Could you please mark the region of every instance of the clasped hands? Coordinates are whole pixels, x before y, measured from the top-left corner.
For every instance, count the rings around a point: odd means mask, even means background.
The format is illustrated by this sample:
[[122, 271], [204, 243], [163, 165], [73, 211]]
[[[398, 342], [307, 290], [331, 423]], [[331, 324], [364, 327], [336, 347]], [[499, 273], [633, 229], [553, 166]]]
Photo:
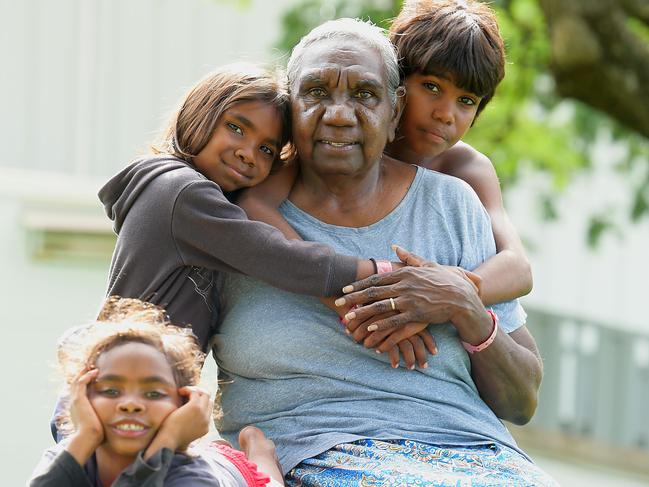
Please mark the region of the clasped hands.
[[428, 261], [398, 246], [392, 246], [404, 266], [390, 273], [373, 275], [343, 288], [345, 295], [334, 302], [348, 334], [357, 342], [380, 353], [387, 353], [393, 369], [398, 367], [401, 354], [408, 369], [413, 370], [416, 364], [421, 368], [427, 368], [428, 351], [434, 356], [438, 351], [434, 338], [428, 330], [428, 325], [453, 322], [454, 314], [471, 297], [479, 296], [481, 280], [476, 274], [457, 267], [441, 265]]

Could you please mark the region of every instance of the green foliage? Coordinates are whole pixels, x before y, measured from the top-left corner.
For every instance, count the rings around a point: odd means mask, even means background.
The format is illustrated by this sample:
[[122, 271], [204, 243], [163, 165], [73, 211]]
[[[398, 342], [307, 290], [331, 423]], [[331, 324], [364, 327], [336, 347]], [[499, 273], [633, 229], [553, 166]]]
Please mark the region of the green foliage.
[[287, 53], [299, 42], [300, 38], [316, 26], [328, 20], [344, 17], [356, 17], [369, 20], [384, 28], [388, 28], [390, 21], [398, 12], [401, 7], [401, 0], [304, 0], [284, 14], [282, 22], [282, 36], [277, 47]]
[[[562, 99], [555, 92], [553, 79], [549, 72], [549, 44], [544, 17], [535, 0], [497, 0], [491, 4], [496, 9], [503, 36], [506, 42], [508, 62], [506, 77], [499, 87], [496, 95], [465, 137], [466, 141], [491, 158], [504, 187], [515, 183], [523, 168], [549, 174], [554, 184], [550, 193], [539, 195], [539, 210], [544, 217], [552, 219], [557, 217], [556, 207], [553, 203], [558, 193], [567, 186], [576, 174], [590, 168], [590, 148], [601, 133], [603, 127], [628, 146], [628, 155], [619, 166], [619, 171], [630, 173], [636, 171], [640, 160], [645, 167], [649, 154], [649, 142], [586, 105]], [[389, 21], [397, 14], [402, 2], [398, 0], [340, 0], [334, 1], [304, 0], [284, 14], [282, 34], [278, 47], [287, 53], [310, 29], [326, 20], [341, 17], [357, 17], [371, 20], [382, 27], [389, 27]], [[636, 180], [629, 212], [633, 222], [649, 214], [649, 174]], [[613, 228], [613, 224], [601, 216], [592, 216], [586, 240], [592, 245], [596, 245], [604, 233]]]
[[590, 219], [587, 231], [587, 243], [592, 247], [596, 247], [599, 243], [604, 235], [609, 232], [618, 230], [614, 222], [606, 215], [593, 215]]
[[636, 18], [632, 17], [628, 17], [626, 23], [631, 32], [641, 39], [646, 43], [649, 44], [649, 27], [643, 22]]
[[[465, 139], [491, 158], [505, 187], [515, 182], [520, 170], [525, 166], [550, 174], [556, 189], [564, 188], [576, 172], [588, 166], [588, 159], [584, 149], [587, 144], [583, 141], [576, 122], [571, 115], [574, 111], [572, 104], [558, 99], [554, 93], [552, 79], [547, 70], [549, 50], [543, 17], [536, 3], [531, 0], [513, 0], [497, 8], [499, 24], [507, 47], [508, 64], [506, 77], [499, 87], [495, 98]], [[542, 200], [547, 200], [548, 195], [542, 195]]]

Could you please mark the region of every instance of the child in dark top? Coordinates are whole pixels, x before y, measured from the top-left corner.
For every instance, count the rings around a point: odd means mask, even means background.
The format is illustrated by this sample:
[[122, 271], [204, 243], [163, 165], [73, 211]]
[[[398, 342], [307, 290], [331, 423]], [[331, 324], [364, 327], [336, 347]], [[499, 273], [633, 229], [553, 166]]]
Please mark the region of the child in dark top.
[[204, 352], [215, 329], [218, 302], [214, 287], [216, 271], [237, 272], [252, 276], [289, 291], [320, 296], [337, 295], [345, 284], [374, 273], [372, 261], [336, 254], [329, 246], [286, 239], [278, 230], [264, 223], [248, 220], [244, 211], [228, 200], [227, 194], [259, 183], [283, 163], [280, 155], [290, 138], [288, 96], [282, 84], [272, 75], [254, 66], [237, 64], [224, 67], [203, 79], [186, 95], [177, 113], [173, 116], [160, 146], [150, 155], [135, 161], [111, 179], [98, 193], [118, 237], [111, 264], [107, 295], [139, 298], [161, 306], [168, 312], [172, 322], [182, 326], [190, 325]]
[[[58, 359], [69, 389], [69, 403], [60, 419], [59, 430], [66, 432], [66, 439], [46, 451], [30, 482], [30, 486], [73, 487], [95, 486], [134, 487], [194, 487], [213, 486], [254, 487], [267, 485], [272, 475], [275, 485], [282, 484], [282, 476], [274, 458], [274, 446], [257, 428], [249, 427], [241, 431], [240, 440], [249, 457], [224, 445], [211, 444], [200, 446], [190, 444], [207, 433], [212, 414], [210, 395], [196, 386], [204, 357], [189, 329], [173, 326], [165, 318], [164, 310], [138, 300], [111, 297], [96, 322], [66, 336], [59, 348]], [[257, 470], [254, 460], [266, 469], [266, 473]]]
[[[505, 211], [497, 175], [489, 159], [461, 140], [480, 113], [493, 96], [497, 86], [504, 76], [505, 50], [494, 13], [486, 4], [473, 0], [408, 0], [392, 24], [389, 37], [396, 48], [406, 92], [406, 102], [394, 140], [387, 145], [386, 153], [394, 158], [463, 179], [475, 190], [490, 215], [498, 253], [472, 272], [480, 277], [480, 294], [486, 305], [512, 299], [530, 293], [532, 282], [530, 266], [520, 239]], [[276, 209], [288, 196], [299, 169], [292, 163], [254, 188], [243, 192], [239, 202], [251, 218], [267, 222], [281, 229], [288, 238], [299, 238]]]

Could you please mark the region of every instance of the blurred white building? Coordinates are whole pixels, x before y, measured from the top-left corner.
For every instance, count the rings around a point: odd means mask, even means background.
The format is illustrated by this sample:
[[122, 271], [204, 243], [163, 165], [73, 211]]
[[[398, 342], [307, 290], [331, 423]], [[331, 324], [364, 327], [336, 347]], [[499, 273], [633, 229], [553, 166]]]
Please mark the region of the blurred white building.
[[[114, 238], [95, 194], [106, 179], [145, 149], [187, 88], [217, 65], [238, 60], [277, 61], [281, 56], [270, 48], [280, 36], [280, 13], [295, 0], [252, 0], [245, 10], [226, 0], [1, 0], [0, 54], [3, 64], [0, 76], [0, 135], [0, 220], [5, 227], [0, 240], [2, 263], [0, 290], [5, 334], [1, 356], [5, 388], [2, 413], [6, 426], [0, 445], [2, 458], [12, 459], [7, 485], [23, 483], [50, 440], [48, 421], [56, 396], [53, 368], [56, 338], [67, 328], [92, 318], [102, 298]], [[539, 180], [531, 177], [508, 195], [508, 207], [523, 236], [529, 241], [535, 276], [535, 292], [525, 300], [546, 361], [545, 399], [532, 426], [517, 433], [543, 457], [549, 444], [557, 455], [570, 455], [568, 461], [547, 460], [548, 469], [569, 485], [597, 485], [583, 467], [571, 466], [570, 459], [599, 459], [582, 452], [613, 444], [612, 454], [629, 457], [628, 472], [649, 457], [649, 425], [642, 420], [640, 406], [649, 402], [649, 321], [645, 308], [649, 270], [649, 228], [646, 223], [626, 229], [623, 240], [610, 235], [596, 251], [585, 247], [585, 216], [603, 200], [625, 192], [625, 181], [615, 179], [610, 168], [603, 167], [596, 177], [580, 181], [560, 200], [561, 221], [547, 224], [535, 215], [531, 197]], [[618, 472], [595, 474], [610, 485], [645, 485]], [[585, 443], [573, 442], [574, 437], [585, 437]], [[602, 384], [611, 384], [615, 389], [602, 390]], [[611, 153], [604, 142], [600, 153]], [[615, 154], [600, 161], [605, 166]]]

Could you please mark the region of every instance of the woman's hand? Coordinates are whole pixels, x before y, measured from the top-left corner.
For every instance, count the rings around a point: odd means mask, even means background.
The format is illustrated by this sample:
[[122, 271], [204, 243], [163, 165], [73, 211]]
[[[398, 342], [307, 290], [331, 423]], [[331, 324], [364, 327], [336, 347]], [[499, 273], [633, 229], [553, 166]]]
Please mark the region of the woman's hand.
[[178, 389], [179, 395], [189, 397], [187, 402], [167, 416], [144, 454], [144, 460], [147, 460], [159, 450], [166, 447], [174, 451], [185, 451], [191, 442], [207, 434], [212, 416], [212, 401], [208, 392], [196, 386], [187, 386]]
[[345, 315], [349, 330], [354, 330], [359, 326], [389, 311], [399, 312], [374, 321], [366, 327], [368, 331], [377, 331], [395, 329], [410, 323], [443, 323], [453, 321], [455, 312], [463, 309], [473, 301], [479, 301], [479, 277], [460, 268], [441, 265], [427, 261], [405, 250], [395, 246], [395, 250], [400, 259], [408, 266], [388, 274], [375, 275], [347, 286], [343, 290], [347, 295], [335, 301], [337, 306], [360, 306]]
[[89, 400], [88, 395], [88, 386], [98, 376], [98, 369], [88, 369], [86, 368], [77, 375], [70, 385], [70, 416], [75, 428], [75, 431], [66, 447], [66, 449], [82, 467], [90, 458], [99, 445], [104, 441], [104, 431], [103, 426]]

